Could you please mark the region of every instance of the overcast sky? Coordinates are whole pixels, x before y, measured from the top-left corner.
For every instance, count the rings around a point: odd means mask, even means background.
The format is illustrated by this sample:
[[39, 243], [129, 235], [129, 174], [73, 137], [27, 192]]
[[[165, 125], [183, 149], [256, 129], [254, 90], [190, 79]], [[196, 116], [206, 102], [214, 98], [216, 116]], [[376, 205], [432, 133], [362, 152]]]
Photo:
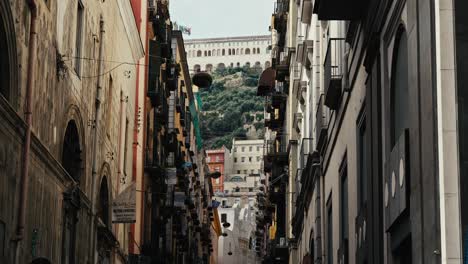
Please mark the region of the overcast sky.
[[269, 33], [268, 28], [271, 21], [271, 16], [273, 9], [273, 0], [170, 0], [171, 21], [175, 21], [179, 24], [193, 28], [191, 36], [184, 35], [184, 38], [197, 38], [220, 37], [237, 36], [264, 35]]

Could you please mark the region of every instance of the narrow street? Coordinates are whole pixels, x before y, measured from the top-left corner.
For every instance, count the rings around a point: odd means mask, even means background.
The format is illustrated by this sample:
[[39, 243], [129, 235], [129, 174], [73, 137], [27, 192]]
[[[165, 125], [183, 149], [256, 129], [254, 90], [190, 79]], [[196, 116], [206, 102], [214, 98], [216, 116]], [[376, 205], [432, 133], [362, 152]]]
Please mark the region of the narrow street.
[[468, 143], [463, 135], [468, 133], [468, 1], [464, 0], [197, 0], [0, 0], [0, 264], [343, 264], [411, 264], [468, 263]]

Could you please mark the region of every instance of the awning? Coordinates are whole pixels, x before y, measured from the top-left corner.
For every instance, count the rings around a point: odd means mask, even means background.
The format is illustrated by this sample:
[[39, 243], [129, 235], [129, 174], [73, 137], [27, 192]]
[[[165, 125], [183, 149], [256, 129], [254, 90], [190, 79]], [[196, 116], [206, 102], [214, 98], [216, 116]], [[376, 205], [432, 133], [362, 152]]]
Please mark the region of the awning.
[[269, 67], [270, 68], [265, 69], [262, 73], [259, 80], [257, 94], [259, 96], [263, 96], [268, 94], [274, 89], [275, 85], [276, 72], [273, 68]]

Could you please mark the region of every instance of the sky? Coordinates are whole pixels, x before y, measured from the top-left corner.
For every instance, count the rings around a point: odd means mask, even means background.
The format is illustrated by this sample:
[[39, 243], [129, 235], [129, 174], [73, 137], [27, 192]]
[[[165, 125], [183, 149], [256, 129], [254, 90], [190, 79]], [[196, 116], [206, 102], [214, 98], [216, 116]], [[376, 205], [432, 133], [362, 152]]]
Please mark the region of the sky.
[[254, 35], [265, 35], [269, 34], [268, 28], [271, 21], [271, 16], [273, 9], [273, 0], [170, 0], [170, 12], [172, 21], [176, 21], [179, 25], [183, 25], [192, 28], [192, 34], [183, 36], [185, 39], [220, 37], [245, 36]]

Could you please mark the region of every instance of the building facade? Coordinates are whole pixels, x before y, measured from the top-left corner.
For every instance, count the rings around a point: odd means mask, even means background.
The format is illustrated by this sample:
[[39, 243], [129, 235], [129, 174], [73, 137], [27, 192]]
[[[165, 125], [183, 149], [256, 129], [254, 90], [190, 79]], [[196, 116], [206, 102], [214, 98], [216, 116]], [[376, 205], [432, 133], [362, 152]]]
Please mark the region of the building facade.
[[129, 244], [128, 235], [130, 224], [112, 224], [112, 201], [123, 189], [132, 184], [131, 132], [134, 128], [134, 104], [136, 96], [136, 67], [132, 63], [144, 56], [141, 40], [136, 29], [132, 7], [128, 1], [32, 1], [1, 1], [0, 6], [0, 51], [2, 59], [1, 67], [0, 124], [1, 195], [3, 203], [0, 212], [0, 262], [5, 263], [77, 263], [125, 263]]
[[186, 41], [186, 45], [187, 55], [189, 59], [189, 68], [191, 72], [205, 71], [210, 72], [217, 68], [223, 69], [229, 67], [255, 67], [261, 69], [269, 67], [271, 58], [269, 47], [271, 44], [271, 37], [267, 35], [263, 36], [252, 36], [240, 37], [218, 38], [196, 39], [191, 39]]
[[213, 189], [215, 194], [224, 192], [225, 167], [229, 167], [230, 161], [229, 157], [230, 153], [228, 149], [223, 146], [221, 149], [206, 150], [207, 159], [207, 163], [210, 170], [214, 172], [218, 172], [222, 175], [220, 177], [212, 180]]
[[[268, 148], [263, 169], [272, 180], [268, 186], [267, 204], [272, 203], [277, 213], [262, 212], [267, 220], [257, 221], [258, 254], [266, 260], [296, 263], [460, 263], [465, 259], [465, 230], [463, 161], [466, 150], [463, 138], [466, 112], [462, 86], [466, 78], [460, 74], [466, 67], [466, 32], [467, 20], [460, 15], [466, 4], [461, 1], [394, 1], [358, 2], [305, 0], [297, 1], [278, 0], [272, 19], [272, 70], [264, 71], [259, 82], [258, 95], [266, 96], [268, 116], [265, 120], [272, 148]], [[274, 233], [263, 235], [274, 222], [278, 224]], [[287, 244], [277, 241], [282, 237], [287, 238]]]
[[231, 151], [230, 160], [231, 166], [227, 167], [228, 169], [226, 170], [228, 175], [233, 174], [241, 174], [245, 176], [250, 175], [256, 175], [260, 176], [263, 172], [261, 166], [263, 159], [264, 141], [260, 139], [261, 140], [243, 140], [233, 139], [233, 142]]

